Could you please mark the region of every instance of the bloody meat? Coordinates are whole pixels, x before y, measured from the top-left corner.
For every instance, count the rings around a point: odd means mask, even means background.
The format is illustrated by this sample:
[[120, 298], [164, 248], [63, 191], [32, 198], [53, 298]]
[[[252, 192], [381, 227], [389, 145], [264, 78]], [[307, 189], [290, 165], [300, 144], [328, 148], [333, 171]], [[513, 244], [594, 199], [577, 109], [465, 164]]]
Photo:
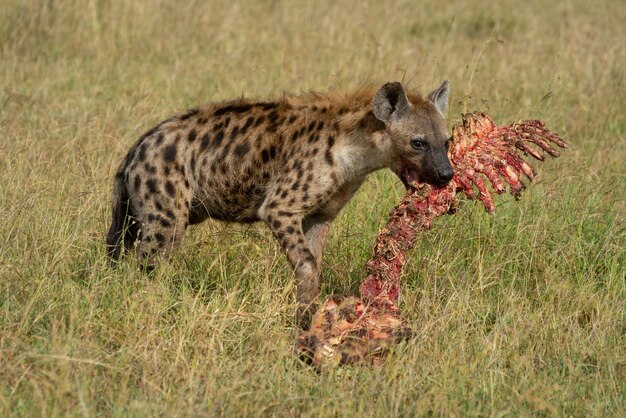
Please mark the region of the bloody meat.
[[555, 146], [566, 148], [566, 143], [554, 133], [545, 129], [543, 122], [536, 120], [521, 121], [505, 127], [496, 126], [488, 116], [482, 113], [471, 113], [462, 115], [462, 123], [453, 127], [453, 140], [448, 153], [456, 174], [445, 188], [435, 188], [425, 184], [413, 183], [402, 200], [392, 209], [387, 226], [378, 234], [372, 258], [367, 263], [367, 276], [360, 286], [360, 299], [353, 296], [331, 296], [325, 300], [313, 317], [310, 329], [298, 338], [297, 351], [316, 366], [378, 362], [388, 351], [391, 346], [410, 337], [411, 333], [408, 322], [399, 315], [397, 304], [400, 290], [399, 279], [406, 260], [408, 250], [412, 247], [421, 231], [430, 228], [435, 217], [454, 212], [457, 206], [457, 194], [462, 193], [471, 200], [479, 199], [490, 214], [495, 210], [493, 195], [487, 185], [497, 194], [504, 193], [507, 183], [511, 194], [517, 198], [525, 187], [522, 178], [533, 179], [535, 175], [533, 168], [523, 159], [522, 154], [543, 161], [542, 150], [554, 157], [560, 156]]

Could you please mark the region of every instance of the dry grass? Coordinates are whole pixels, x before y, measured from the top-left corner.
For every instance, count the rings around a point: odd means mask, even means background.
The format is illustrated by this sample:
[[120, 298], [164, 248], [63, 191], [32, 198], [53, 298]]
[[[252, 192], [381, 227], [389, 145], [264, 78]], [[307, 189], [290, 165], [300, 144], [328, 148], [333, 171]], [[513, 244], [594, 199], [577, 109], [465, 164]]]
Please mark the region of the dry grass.
[[[0, 12], [0, 416], [276, 415], [281, 416], [539, 415], [624, 416], [626, 385], [625, 244], [624, 211], [626, 11], [619, 1], [514, 2], [357, 2], [217, 1], [165, 2], [4, 0]], [[109, 216], [109, 196], [113, 170], [136, 136], [162, 118], [197, 103], [241, 95], [255, 96], [355, 86], [368, 79], [404, 79], [425, 92], [447, 77], [453, 84], [451, 123], [465, 110], [484, 110], [503, 124], [518, 118], [540, 118], [568, 138], [573, 147], [560, 159], [543, 165], [540, 178], [518, 203], [500, 198], [497, 215], [489, 217], [477, 205], [467, 205], [455, 216], [440, 220], [419, 244], [404, 278], [402, 307], [418, 336], [392, 354], [383, 369], [345, 368], [318, 374], [298, 362], [291, 351], [297, 333], [290, 321], [294, 311], [292, 273], [266, 228], [205, 223], [189, 232], [182, 250], [151, 279], [139, 274], [132, 256], [117, 271], [107, 267], [103, 242]], [[325, 293], [355, 292], [377, 232], [402, 191], [390, 173], [375, 173], [335, 223], [325, 259]]]

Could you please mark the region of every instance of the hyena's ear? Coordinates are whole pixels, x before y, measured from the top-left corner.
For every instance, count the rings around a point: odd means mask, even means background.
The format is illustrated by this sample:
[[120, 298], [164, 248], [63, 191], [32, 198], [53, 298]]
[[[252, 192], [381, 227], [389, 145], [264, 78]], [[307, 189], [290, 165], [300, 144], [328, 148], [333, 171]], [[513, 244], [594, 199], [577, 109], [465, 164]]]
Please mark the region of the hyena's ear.
[[373, 112], [377, 119], [387, 124], [392, 116], [397, 117], [401, 116], [409, 110], [409, 102], [404, 89], [400, 82], [389, 82], [382, 86], [375, 95], [372, 102]]
[[438, 88], [432, 92], [427, 96], [429, 100], [433, 103], [439, 112], [443, 115], [445, 114], [448, 108], [449, 95], [450, 89], [450, 84], [448, 80], [444, 80], [442, 84]]

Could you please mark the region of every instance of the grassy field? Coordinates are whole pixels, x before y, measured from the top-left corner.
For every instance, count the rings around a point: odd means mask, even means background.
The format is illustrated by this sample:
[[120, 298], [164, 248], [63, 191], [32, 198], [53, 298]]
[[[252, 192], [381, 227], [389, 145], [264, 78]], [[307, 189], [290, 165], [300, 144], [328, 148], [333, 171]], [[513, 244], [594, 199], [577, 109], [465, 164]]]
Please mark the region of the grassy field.
[[[2, 0], [0, 22], [0, 416], [351, 416], [473, 415], [626, 416], [626, 234], [624, 222], [626, 139], [626, 10], [620, 1], [505, 2], [425, 1], [193, 1], [185, 2], [101, 0]], [[113, 172], [128, 148], [142, 132], [172, 113], [200, 103], [242, 95], [255, 96], [359, 86], [364, 80], [400, 80], [427, 93], [446, 77], [453, 83], [449, 124], [457, 122], [464, 111], [483, 110], [503, 124], [519, 118], [539, 118], [571, 142], [571, 150], [539, 167], [540, 177], [517, 203], [509, 197], [498, 198], [496, 216], [489, 216], [476, 204], [464, 205], [456, 216], [439, 219], [414, 249], [403, 279], [402, 309], [417, 335], [393, 352], [382, 368], [352, 367], [318, 373], [298, 362], [291, 351], [298, 332], [293, 325], [293, 273], [267, 228], [207, 222], [190, 230], [181, 250], [149, 279], [138, 271], [135, 257], [128, 257], [117, 270], [108, 267], [104, 249]], [[324, 294], [357, 292], [376, 235], [404, 190], [389, 171], [374, 173], [333, 226], [324, 261]]]

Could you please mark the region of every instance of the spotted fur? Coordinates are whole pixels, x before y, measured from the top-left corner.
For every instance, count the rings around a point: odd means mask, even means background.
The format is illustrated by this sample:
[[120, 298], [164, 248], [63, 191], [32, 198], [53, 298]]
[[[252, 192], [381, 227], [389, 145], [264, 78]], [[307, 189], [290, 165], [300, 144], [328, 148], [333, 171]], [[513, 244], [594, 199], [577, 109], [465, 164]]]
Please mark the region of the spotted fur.
[[209, 218], [242, 223], [264, 221], [276, 236], [295, 271], [297, 282], [297, 297], [303, 313], [319, 292], [319, 279], [323, 244], [331, 222], [360, 186], [369, 173], [388, 166], [404, 179], [403, 170], [408, 166], [421, 170], [422, 178], [429, 182], [428, 165], [434, 159], [411, 148], [411, 142], [416, 136], [430, 143], [432, 155], [444, 153], [447, 135], [442, 115], [447, 104], [448, 82], [426, 98], [414, 93], [406, 94], [400, 83], [388, 83], [379, 89], [364, 88], [351, 92], [287, 96], [275, 101], [238, 100], [213, 104], [177, 115], [162, 122], [141, 136], [126, 155], [115, 177], [112, 221], [107, 240], [108, 254], [117, 261], [123, 248], [129, 249], [138, 240], [137, 253], [151, 265], [155, 254], [168, 254], [179, 245], [188, 226]]

